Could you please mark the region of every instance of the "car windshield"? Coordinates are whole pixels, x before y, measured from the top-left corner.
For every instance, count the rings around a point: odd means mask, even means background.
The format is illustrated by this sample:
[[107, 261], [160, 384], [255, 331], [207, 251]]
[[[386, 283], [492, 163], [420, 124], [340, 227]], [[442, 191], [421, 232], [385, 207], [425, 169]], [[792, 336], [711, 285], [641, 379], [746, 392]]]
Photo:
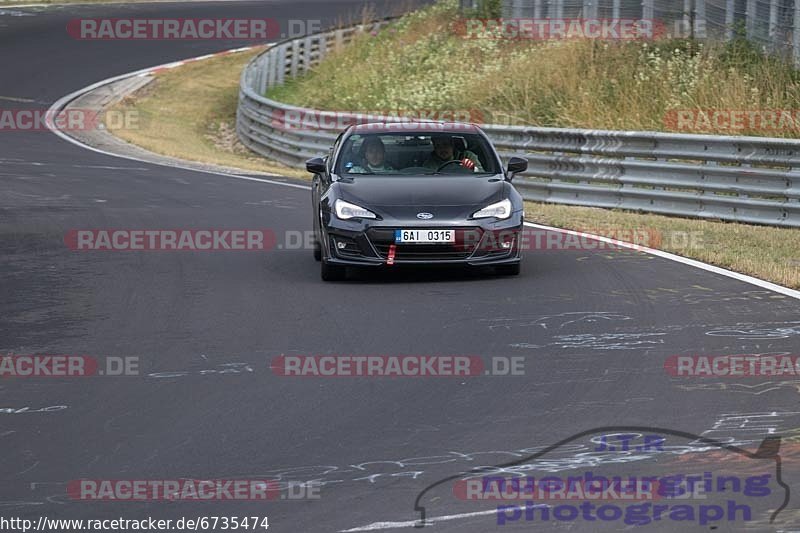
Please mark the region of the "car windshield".
[[491, 147], [482, 135], [471, 133], [437, 133], [418, 134], [398, 133], [377, 133], [355, 134], [347, 138], [343, 145], [337, 162], [336, 173], [340, 175], [471, 175], [497, 174], [502, 171]]

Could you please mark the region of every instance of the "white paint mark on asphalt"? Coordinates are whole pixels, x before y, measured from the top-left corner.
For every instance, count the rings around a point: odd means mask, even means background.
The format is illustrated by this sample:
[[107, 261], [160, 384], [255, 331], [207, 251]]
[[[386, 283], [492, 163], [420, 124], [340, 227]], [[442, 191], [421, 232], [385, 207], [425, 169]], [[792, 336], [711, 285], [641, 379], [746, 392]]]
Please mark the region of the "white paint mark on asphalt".
[[0, 100], [24, 103], [34, 103], [37, 101], [36, 100], [25, 98], [18, 97], [4, 96], [0, 96]]
[[67, 405], [57, 405], [55, 406], [44, 407], [39, 409], [32, 409], [28, 407], [17, 408], [9, 407], [0, 408], [0, 414], [21, 414], [32, 413], [51, 412], [55, 412], [67, 409]]
[[640, 349], [642, 345], [647, 345], [664, 344], [664, 340], [659, 338], [653, 339], [649, 339], [646, 337], [657, 337], [667, 335], [664, 333], [603, 333], [605, 334], [593, 335], [588, 334], [582, 335], [563, 335], [557, 336], [555, 341], [550, 345], [562, 348], [588, 348], [598, 350], [613, 350]]
[[788, 389], [795, 392], [800, 393], [800, 381], [771, 381], [752, 385], [741, 383], [725, 383], [721, 382], [715, 383], [703, 383], [684, 385], [678, 385], [679, 390], [694, 391], [700, 390], [705, 391], [718, 391], [722, 390], [753, 395], [760, 395], [774, 391], [781, 391]]
[[15, 10], [9, 9], [0, 9], [0, 16], [22, 17], [31, 16], [35, 16], [35, 14], [22, 11]]
[[604, 333], [596, 335], [587, 334], [559, 335], [554, 337], [554, 341], [543, 345], [528, 343], [513, 343], [508, 346], [513, 348], [530, 349], [553, 347], [565, 349], [574, 348], [586, 348], [596, 350], [620, 350], [641, 349], [642, 345], [655, 345], [664, 344], [664, 339], [648, 337], [661, 337], [667, 335], [666, 333]]
[[[389, 529], [416, 527], [420, 525], [420, 520], [412, 520], [410, 521], [384, 522], [376, 522], [368, 525], [339, 531], [339, 533], [351, 533], [363, 531], [373, 531]], [[435, 525], [436, 523], [474, 517], [493, 515], [499, 512], [495, 509], [490, 510], [441, 516], [428, 518], [423, 525], [426, 527]], [[510, 511], [518, 509], [525, 510], [523, 506], [515, 506], [506, 509]], [[550, 507], [543, 504], [537, 504], [532, 507]]]
[[[717, 329], [706, 332], [706, 335], [712, 336], [729, 337], [735, 337], [739, 339], [754, 339], [758, 340], [787, 338], [793, 336], [800, 336], [800, 325], [795, 325], [788, 327], [781, 327], [741, 328]], [[796, 323], [785, 323], [788, 324], [798, 324]]]
[[225, 363], [220, 365], [216, 368], [210, 369], [206, 369], [179, 371], [174, 371], [151, 373], [147, 375], [151, 378], [171, 378], [184, 377], [192, 375], [221, 375], [238, 374], [253, 373], [254, 369], [247, 363], [240, 363]]
[[710, 429], [703, 432], [700, 436], [721, 440], [722, 438], [711, 434], [718, 433], [726, 435], [733, 433], [740, 434], [743, 432], [755, 433], [758, 437], [765, 435], [773, 435], [777, 433], [781, 427], [785, 427], [785, 417], [795, 418], [800, 412], [764, 411], [763, 412], [745, 413], [732, 413], [722, 414], [714, 423]]
[[22, 506], [37, 505], [42, 505], [45, 503], [43, 502], [19, 501], [8, 501], [4, 502], [0, 502], [0, 508], [18, 507]]
[[107, 170], [137, 170], [146, 171], [150, 169], [143, 167], [125, 167], [111, 166], [89, 165], [70, 165], [74, 168], [85, 168]]
[[629, 316], [611, 312], [579, 312], [567, 312], [554, 315], [548, 315], [532, 318], [521, 317], [509, 318], [495, 318], [481, 319], [479, 322], [488, 323], [490, 331], [499, 328], [503, 328], [507, 330], [513, 327], [519, 327], [528, 328], [532, 326], [540, 326], [544, 329], [549, 329], [551, 325], [560, 329], [572, 324], [576, 324], [584, 322], [589, 323], [599, 322], [600, 320], [615, 321], [619, 321], [632, 320]]

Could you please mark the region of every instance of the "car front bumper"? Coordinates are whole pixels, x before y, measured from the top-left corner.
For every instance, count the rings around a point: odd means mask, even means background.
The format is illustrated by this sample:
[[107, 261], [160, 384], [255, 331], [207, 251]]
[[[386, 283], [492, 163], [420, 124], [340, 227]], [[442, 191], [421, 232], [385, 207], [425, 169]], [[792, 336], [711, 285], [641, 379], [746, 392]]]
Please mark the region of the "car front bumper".
[[[375, 267], [394, 265], [455, 265], [486, 266], [515, 264], [521, 261], [520, 236], [522, 232], [522, 212], [517, 212], [508, 219], [500, 221], [466, 220], [432, 224], [405, 223], [374, 221], [341, 221], [332, 217], [323, 230], [322, 241], [325, 251], [325, 261], [335, 265]], [[394, 233], [395, 229], [453, 229], [456, 233], [456, 244], [394, 244]]]

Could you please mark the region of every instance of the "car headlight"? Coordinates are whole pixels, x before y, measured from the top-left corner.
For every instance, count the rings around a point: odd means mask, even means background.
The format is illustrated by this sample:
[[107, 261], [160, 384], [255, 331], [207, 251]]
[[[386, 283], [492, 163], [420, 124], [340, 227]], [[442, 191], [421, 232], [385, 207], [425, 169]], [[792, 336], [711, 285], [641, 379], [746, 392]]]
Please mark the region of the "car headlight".
[[357, 205], [338, 199], [334, 203], [334, 208], [336, 215], [339, 219], [346, 220], [354, 218], [366, 218], [373, 219], [377, 218], [375, 213]]
[[490, 205], [476, 212], [472, 216], [472, 218], [482, 218], [495, 217], [499, 219], [506, 219], [510, 217], [512, 210], [511, 202], [508, 198]]

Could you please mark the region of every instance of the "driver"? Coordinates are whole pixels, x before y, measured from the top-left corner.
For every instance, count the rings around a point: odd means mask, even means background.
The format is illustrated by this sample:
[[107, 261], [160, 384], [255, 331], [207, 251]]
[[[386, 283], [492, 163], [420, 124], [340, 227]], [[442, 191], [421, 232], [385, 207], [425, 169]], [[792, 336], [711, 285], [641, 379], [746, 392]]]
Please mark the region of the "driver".
[[427, 168], [436, 170], [446, 163], [450, 161], [458, 160], [463, 168], [476, 172], [483, 172], [484, 170], [477, 155], [469, 150], [457, 153], [455, 149], [455, 139], [448, 135], [439, 134], [432, 135], [433, 151], [425, 162], [423, 166]]
[[385, 162], [385, 147], [379, 136], [370, 136], [365, 138], [360, 149], [361, 157], [361, 163], [349, 169], [349, 173], [364, 174], [379, 172], [386, 172], [395, 170]]

